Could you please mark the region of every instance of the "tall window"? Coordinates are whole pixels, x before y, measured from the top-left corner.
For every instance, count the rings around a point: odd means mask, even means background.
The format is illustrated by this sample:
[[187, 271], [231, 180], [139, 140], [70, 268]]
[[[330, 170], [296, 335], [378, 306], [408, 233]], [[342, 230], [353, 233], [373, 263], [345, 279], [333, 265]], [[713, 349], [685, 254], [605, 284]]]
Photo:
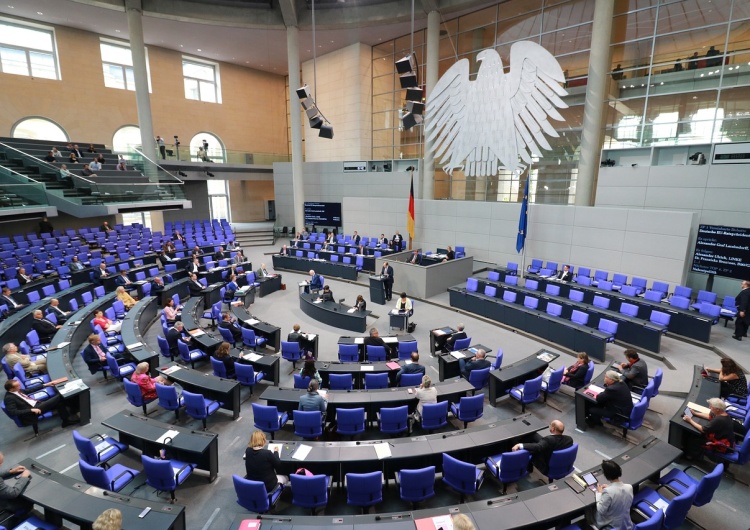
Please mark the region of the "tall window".
[[0, 72], [4, 73], [59, 80], [60, 76], [56, 53], [56, 47], [53, 29], [34, 25], [21, 25], [15, 22], [0, 20]]
[[219, 163], [224, 162], [224, 149], [223, 144], [220, 139], [211, 133], [203, 132], [195, 135], [190, 142], [190, 149], [191, 157], [196, 161], [204, 161], [199, 159], [198, 158], [199, 148], [203, 146], [203, 142], [206, 141], [208, 145], [206, 156], [210, 161]]
[[185, 97], [188, 99], [214, 103], [221, 103], [221, 96], [219, 70], [219, 64], [193, 59], [188, 59], [183, 57], [183, 71], [185, 91]]
[[[113, 41], [101, 40], [100, 45], [105, 86], [111, 88], [124, 89], [135, 91], [135, 87], [132, 57], [130, 47], [125, 43], [118, 43]], [[150, 82], [150, 75], [148, 69], [148, 55], [146, 49], [146, 57], [147, 73], [149, 85], [149, 92], [151, 91]]]
[[122, 221], [123, 225], [128, 226], [134, 223], [140, 224], [145, 228], [152, 228], [151, 223], [151, 212], [133, 212], [131, 213], [122, 213]]
[[210, 201], [211, 217], [213, 219], [226, 219], [231, 222], [229, 206], [229, 194], [226, 180], [207, 180], [207, 187]]
[[11, 134], [13, 138], [19, 138], [45, 140], [49, 140], [63, 143], [67, 143], [69, 139], [67, 134], [60, 126], [48, 119], [37, 117], [23, 119], [14, 126]]
[[132, 149], [136, 147], [141, 148], [141, 140], [140, 129], [136, 126], [128, 125], [122, 127], [115, 132], [112, 143], [113, 151], [119, 153], [124, 153], [132, 151]]

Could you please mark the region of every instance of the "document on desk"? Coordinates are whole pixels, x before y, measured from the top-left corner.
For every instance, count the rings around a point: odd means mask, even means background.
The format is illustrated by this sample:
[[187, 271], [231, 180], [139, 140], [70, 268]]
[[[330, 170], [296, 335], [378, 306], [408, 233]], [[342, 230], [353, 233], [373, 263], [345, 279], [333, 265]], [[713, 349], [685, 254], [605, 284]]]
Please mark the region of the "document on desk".
[[126, 345], [126, 349], [131, 350], [137, 349], [143, 346], [144, 345], [140, 342], [137, 342], [132, 344]]
[[308, 334], [303, 334], [303, 336], [309, 341], [313, 341], [316, 339], [317, 335], [315, 334]]
[[665, 499], [659, 498], [659, 499], [654, 501], [653, 503], [653, 507], [651, 507], [652, 511], [655, 513], [656, 509], [660, 509], [665, 512], [668, 507], [669, 507], [669, 503]]
[[195, 337], [199, 337], [200, 336], [205, 335], [205, 331], [199, 328], [195, 328], [197, 329], [189, 330], [188, 332], [191, 336]]
[[347, 309], [347, 313], [353, 313], [357, 311], [357, 309], [356, 308], [352, 308], [348, 310]]
[[383, 337], [383, 342], [387, 344], [391, 344], [398, 343], [398, 337], [392, 336], [390, 337]]
[[360, 345], [360, 344], [364, 344], [364, 337], [358, 337], [354, 339], [354, 343]]
[[157, 437], [156, 443], [163, 444], [167, 444], [166, 440], [169, 439], [173, 440], [179, 433], [179, 431], [175, 430], [168, 430], [158, 438]]
[[252, 318], [245, 319], [244, 322], [245, 323], [249, 325], [255, 325], [261, 322], [257, 319], [250, 317]]
[[162, 368], [162, 373], [163, 373], [168, 375], [173, 373], [176, 371], [181, 369], [181, 367], [177, 365], [174, 365], [167, 368], [163, 369]]
[[386, 364], [386, 365], [389, 369], [394, 370], [399, 370], [401, 367], [398, 362], [392, 361], [391, 361]]
[[371, 365], [362, 365], [361, 364], [360, 369], [362, 372], [370, 371], [374, 371], [374, 369], [375, 367]]
[[555, 355], [549, 352], [544, 352], [537, 355], [538, 360], [549, 363], [555, 359]]
[[257, 519], [245, 519], [240, 523], [239, 530], [258, 530], [261, 526], [261, 520]]
[[414, 521], [417, 530], [436, 530], [440, 529], [445, 530], [453, 530], [453, 523], [451, 515], [447, 515], [443, 516], [440, 516], [429, 518], [418, 519]]
[[259, 354], [252, 352], [244, 354], [240, 354], [242, 359], [246, 359], [252, 362], [256, 362], [262, 358], [263, 357]]
[[592, 384], [583, 392], [586, 394], [590, 396], [595, 398], [600, 393], [604, 391], [604, 388]]
[[392, 456], [389, 443], [380, 443], [374, 445], [375, 451], [379, 460], [390, 457]]
[[442, 329], [434, 329], [432, 331], [435, 336], [443, 336], [449, 333]]
[[269, 443], [268, 448], [271, 452], [277, 452], [278, 455], [281, 455], [282, 449], [282, 444], [278, 443]]
[[57, 349], [63, 348], [71, 343], [69, 342], [62, 342], [52, 347], [48, 347], [46, 351], [53, 351]]
[[688, 402], [687, 406], [694, 411], [705, 414], [709, 414], [710, 412], [709, 408], [701, 405], [699, 405], [693, 402]]
[[307, 456], [310, 452], [313, 446], [303, 445], [302, 443], [292, 456], [293, 459], [301, 461], [304, 461]]
[[465, 354], [459, 351], [453, 351], [449, 354], [453, 357], [457, 359], [463, 359], [466, 357]]
[[303, 286], [307, 286], [310, 284], [306, 281], [303, 281], [298, 283], [298, 286], [302, 287]]
[[322, 299], [318, 299], [312, 302], [315, 304], [319, 304], [323, 302], [323, 300]]
[[81, 379], [77, 379], [66, 383], [62, 388], [58, 388], [58, 392], [64, 396], [69, 393], [87, 388], [83, 381]]

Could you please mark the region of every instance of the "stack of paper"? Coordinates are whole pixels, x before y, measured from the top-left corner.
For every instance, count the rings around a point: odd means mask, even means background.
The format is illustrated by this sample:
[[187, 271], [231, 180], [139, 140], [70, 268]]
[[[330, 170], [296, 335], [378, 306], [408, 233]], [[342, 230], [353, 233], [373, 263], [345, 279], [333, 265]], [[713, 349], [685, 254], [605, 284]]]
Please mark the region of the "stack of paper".
[[244, 322], [249, 325], [254, 325], [259, 323], [260, 321], [257, 319], [251, 317], [251, 318], [245, 320]]
[[453, 351], [449, 354], [453, 357], [457, 359], [463, 359], [466, 357], [462, 352], [458, 351]]
[[163, 373], [168, 375], [180, 369], [181, 369], [181, 367], [177, 365], [174, 365], [162, 370]]
[[308, 445], [301, 444], [292, 456], [293, 459], [303, 461], [311, 451], [312, 447]]
[[374, 446], [378, 459], [381, 460], [392, 456], [389, 443], [381, 443], [373, 445]]
[[156, 443], [163, 444], [165, 444], [169, 439], [173, 440], [179, 433], [179, 431], [175, 430], [169, 430], [162, 434], [156, 441]]
[[360, 367], [361, 371], [365, 372], [366, 371], [374, 371], [374, 366], [370, 365], [361, 365]]
[[262, 356], [256, 353], [252, 352], [244, 354], [240, 356], [244, 359], [250, 360], [251, 362], [255, 362], [261, 359], [263, 357]]

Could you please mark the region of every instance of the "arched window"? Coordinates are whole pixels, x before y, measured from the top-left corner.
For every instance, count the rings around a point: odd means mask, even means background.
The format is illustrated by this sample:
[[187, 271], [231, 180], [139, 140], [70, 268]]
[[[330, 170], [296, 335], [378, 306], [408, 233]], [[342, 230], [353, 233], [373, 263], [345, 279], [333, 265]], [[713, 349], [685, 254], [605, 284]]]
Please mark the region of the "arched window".
[[113, 151], [117, 153], [124, 153], [131, 152], [135, 148], [141, 148], [141, 136], [139, 127], [131, 125], [126, 125], [117, 130], [113, 136], [112, 145]]
[[12, 130], [11, 136], [14, 138], [20, 138], [40, 140], [48, 140], [65, 143], [69, 142], [69, 137], [62, 127], [48, 119], [40, 117], [30, 117], [22, 120], [16, 123]]
[[217, 163], [225, 162], [225, 152], [222, 141], [218, 137], [211, 133], [206, 132], [202, 132], [195, 135], [190, 142], [190, 153], [192, 161], [207, 161], [205, 160], [201, 160], [198, 155], [199, 148], [203, 146], [204, 140], [208, 145], [207, 156], [208, 160]]

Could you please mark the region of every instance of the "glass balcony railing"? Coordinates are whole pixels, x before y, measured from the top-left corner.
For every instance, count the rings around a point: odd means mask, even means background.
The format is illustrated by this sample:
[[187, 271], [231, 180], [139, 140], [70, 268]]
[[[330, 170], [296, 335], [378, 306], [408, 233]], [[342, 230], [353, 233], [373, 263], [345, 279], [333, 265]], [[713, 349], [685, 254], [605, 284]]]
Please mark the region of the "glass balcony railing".
[[[198, 149], [192, 149], [188, 146], [181, 145], [177, 147], [173, 144], [167, 144], [165, 149], [166, 155], [165, 160], [169, 162], [181, 161], [186, 162], [243, 165], [270, 165], [276, 162], [291, 162], [291, 156], [287, 154], [264, 153], [236, 150], [214, 149], [210, 147], [206, 155], [199, 154]], [[126, 158], [137, 157], [141, 150], [141, 145], [130, 146], [124, 154]]]
[[32, 206], [47, 205], [48, 203], [44, 185], [14, 171], [8, 168], [0, 166], [0, 209], [7, 208], [20, 208]]

